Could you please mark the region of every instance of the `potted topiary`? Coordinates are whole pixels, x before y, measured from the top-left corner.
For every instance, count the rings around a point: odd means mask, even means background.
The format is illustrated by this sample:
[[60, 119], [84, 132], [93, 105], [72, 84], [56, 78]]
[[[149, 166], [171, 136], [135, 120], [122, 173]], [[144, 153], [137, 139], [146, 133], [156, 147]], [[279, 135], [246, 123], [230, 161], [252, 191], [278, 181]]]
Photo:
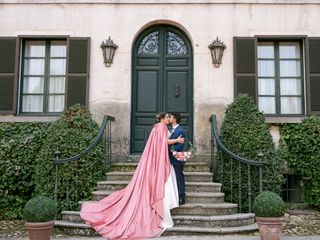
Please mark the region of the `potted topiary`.
[[284, 220], [283, 218], [285, 211], [285, 205], [281, 197], [274, 193], [269, 191], [266, 191], [259, 194], [254, 201], [253, 210], [256, 216], [256, 221], [259, 227], [259, 229], [261, 240], [280, 240], [281, 236], [282, 224]]
[[24, 208], [24, 217], [26, 222], [26, 226], [30, 240], [49, 240], [54, 225], [54, 221], [56, 214], [56, 204], [51, 198], [43, 196], [36, 196], [27, 202]]

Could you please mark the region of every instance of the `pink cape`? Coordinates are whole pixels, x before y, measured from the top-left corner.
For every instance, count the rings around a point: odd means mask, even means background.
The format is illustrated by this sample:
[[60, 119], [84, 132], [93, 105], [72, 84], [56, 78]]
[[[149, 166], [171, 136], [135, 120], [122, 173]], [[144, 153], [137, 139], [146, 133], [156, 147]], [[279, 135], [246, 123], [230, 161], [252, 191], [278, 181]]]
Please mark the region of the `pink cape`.
[[96, 203], [87, 203], [83, 204], [80, 215], [83, 220], [90, 225], [99, 233], [107, 239], [141, 239], [159, 236], [164, 230], [161, 226], [161, 222], [163, 218], [163, 203], [165, 183], [169, 176], [170, 172], [170, 163], [168, 153], [168, 130], [166, 125], [162, 123], [158, 123], [153, 127], [138, 165], [133, 177], [127, 187], [110, 195]]

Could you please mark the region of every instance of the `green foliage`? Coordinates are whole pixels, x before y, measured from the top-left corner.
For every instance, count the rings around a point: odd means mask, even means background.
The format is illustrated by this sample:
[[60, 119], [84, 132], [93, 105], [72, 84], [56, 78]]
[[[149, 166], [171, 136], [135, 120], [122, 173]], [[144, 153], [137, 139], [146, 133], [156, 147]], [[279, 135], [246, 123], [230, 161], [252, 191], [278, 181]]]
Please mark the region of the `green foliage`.
[[284, 215], [285, 211], [285, 205], [281, 197], [275, 193], [269, 191], [265, 191], [265, 192], [260, 193], [255, 199], [253, 206], [253, 211], [257, 217], [281, 217]]
[[307, 204], [320, 209], [320, 117], [314, 116], [306, 117], [300, 124], [283, 124], [280, 128], [281, 137], [280, 142], [280, 155], [283, 160], [287, 161], [288, 167], [292, 168], [296, 174], [300, 175], [304, 183], [305, 200]]
[[[98, 132], [98, 127], [90, 115], [82, 106], [76, 105], [64, 112], [60, 119], [51, 124], [47, 131], [47, 135], [45, 142], [40, 151], [36, 160], [37, 164], [36, 173], [34, 179], [36, 186], [36, 193], [39, 194], [54, 197], [55, 169], [53, 162], [55, 158], [55, 151], [59, 150], [61, 154], [61, 159], [73, 156], [80, 153], [92, 143]], [[88, 199], [98, 180], [103, 179], [105, 173], [104, 162], [104, 144], [100, 143], [94, 149], [94, 150], [79, 160], [59, 165], [58, 178], [58, 211], [65, 210], [77, 210], [79, 206], [77, 201]]]
[[[279, 158], [275, 150], [269, 128], [265, 121], [263, 114], [257, 108], [253, 100], [248, 95], [239, 95], [231, 105], [227, 109], [221, 129], [221, 138], [226, 147], [238, 156], [257, 161], [263, 161], [266, 163], [263, 169], [263, 189], [279, 193], [283, 182], [283, 176], [281, 172]], [[223, 179], [220, 173], [221, 165], [217, 164], [216, 169], [219, 181], [223, 182], [223, 190], [226, 195], [226, 200], [236, 203], [241, 204], [241, 211], [248, 211], [248, 169], [246, 163], [240, 166], [238, 162], [227, 160], [229, 156], [223, 155], [223, 164], [224, 170]], [[259, 193], [259, 169], [256, 167], [251, 167], [252, 195], [254, 199]], [[263, 158], [258, 156], [259, 152], [263, 154]], [[241, 190], [241, 195], [239, 198], [239, 190]], [[232, 176], [231, 174], [232, 167]]]
[[0, 219], [17, 219], [22, 218], [23, 207], [31, 197], [34, 190], [34, 184], [32, 180], [35, 167], [35, 160], [40, 149], [46, 136], [46, 130], [50, 124], [48, 123], [26, 123], [0, 123], [0, 203]]
[[54, 220], [56, 215], [56, 205], [54, 201], [50, 198], [45, 196], [36, 196], [28, 201], [25, 206], [24, 209], [23, 213], [24, 215], [24, 219], [28, 222], [46, 222]]
[[[58, 149], [61, 153], [61, 158], [70, 157], [79, 153], [90, 145], [96, 136], [98, 129], [97, 124], [93, 121], [89, 112], [84, 108], [77, 104], [66, 111], [59, 120], [51, 123], [0, 123], [0, 219], [21, 219], [23, 216], [23, 209], [27, 201], [36, 194], [44, 195], [53, 198], [54, 194], [55, 171], [53, 161], [54, 157], [54, 152]], [[74, 210], [78, 207], [78, 200], [88, 199], [92, 191], [96, 185], [96, 181], [103, 179], [105, 171], [104, 162], [105, 154], [105, 146], [102, 142], [90, 153], [81, 160], [59, 166], [58, 207], [59, 212], [63, 209]]]

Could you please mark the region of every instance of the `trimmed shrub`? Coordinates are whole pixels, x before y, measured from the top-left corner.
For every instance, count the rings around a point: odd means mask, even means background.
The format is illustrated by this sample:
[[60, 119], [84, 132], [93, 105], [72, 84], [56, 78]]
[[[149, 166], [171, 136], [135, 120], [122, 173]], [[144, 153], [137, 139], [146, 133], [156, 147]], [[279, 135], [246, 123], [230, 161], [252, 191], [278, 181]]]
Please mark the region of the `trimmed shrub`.
[[[263, 190], [267, 190], [280, 193], [283, 180], [283, 176], [280, 167], [280, 162], [273, 143], [269, 128], [265, 121], [263, 114], [259, 111], [252, 98], [246, 95], [239, 95], [232, 104], [228, 106], [221, 129], [221, 138], [226, 147], [231, 151], [241, 157], [257, 161], [263, 161], [266, 163], [263, 169]], [[237, 203], [241, 206], [240, 211], [248, 211], [249, 207], [248, 202], [248, 169], [246, 164], [242, 164], [241, 169], [238, 162], [233, 161], [232, 166], [230, 160], [226, 160], [227, 156], [223, 154], [224, 162], [224, 166], [225, 172], [222, 179], [218, 174], [219, 179], [223, 184], [223, 190], [226, 195], [226, 200], [232, 202]], [[251, 167], [252, 194], [253, 200], [259, 193], [259, 169], [256, 167]], [[259, 152], [263, 154], [263, 158], [258, 156]], [[230, 184], [231, 180], [231, 166], [232, 168], [232, 184]], [[217, 165], [217, 171], [222, 166]], [[241, 191], [241, 195], [239, 199], [239, 188]], [[241, 184], [238, 182], [241, 178]]]
[[260, 193], [255, 199], [253, 206], [253, 211], [257, 217], [281, 217], [284, 215], [285, 211], [285, 205], [281, 197], [275, 193], [269, 191], [265, 191], [265, 192]]
[[[36, 194], [48, 196], [54, 199], [55, 168], [53, 162], [55, 158], [55, 153], [58, 149], [61, 154], [60, 159], [71, 157], [78, 154], [86, 148], [92, 143], [96, 136], [99, 128], [85, 108], [79, 105], [75, 105], [64, 112], [60, 119], [51, 124], [47, 131], [47, 135], [45, 142], [40, 151], [36, 160], [37, 164], [36, 173], [34, 179], [36, 186]], [[58, 204], [57, 208], [59, 213], [63, 210], [78, 210], [79, 206], [78, 201], [88, 199], [95, 187], [97, 181], [102, 180], [105, 175], [105, 167], [104, 163], [105, 155], [105, 146], [102, 142], [94, 148], [94, 150], [79, 160], [59, 165], [58, 180], [58, 190], [57, 194], [58, 200]]]
[[300, 175], [304, 183], [305, 202], [309, 205], [320, 209], [320, 117], [314, 116], [306, 117], [300, 124], [283, 124], [280, 128], [281, 137], [280, 142], [280, 146], [281, 158], [287, 162], [288, 166], [293, 169], [296, 174]]
[[34, 184], [32, 180], [36, 163], [35, 160], [46, 136], [46, 130], [51, 123], [31, 123], [25, 122], [23, 123], [0, 123], [0, 203], [0, 219], [22, 219], [23, 208], [28, 200], [31, 198], [34, 190]]
[[50, 198], [45, 196], [36, 196], [28, 201], [25, 206], [24, 209], [24, 219], [28, 222], [46, 222], [54, 220], [56, 215], [56, 205], [54, 201]]

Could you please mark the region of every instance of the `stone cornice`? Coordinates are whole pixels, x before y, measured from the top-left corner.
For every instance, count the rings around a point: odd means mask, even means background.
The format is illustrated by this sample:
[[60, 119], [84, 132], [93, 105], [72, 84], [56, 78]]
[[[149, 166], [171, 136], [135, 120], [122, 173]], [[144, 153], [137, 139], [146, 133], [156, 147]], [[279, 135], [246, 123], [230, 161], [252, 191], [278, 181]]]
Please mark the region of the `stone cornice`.
[[0, 0], [0, 4], [283, 4], [287, 5], [294, 4], [320, 4], [320, 0]]

